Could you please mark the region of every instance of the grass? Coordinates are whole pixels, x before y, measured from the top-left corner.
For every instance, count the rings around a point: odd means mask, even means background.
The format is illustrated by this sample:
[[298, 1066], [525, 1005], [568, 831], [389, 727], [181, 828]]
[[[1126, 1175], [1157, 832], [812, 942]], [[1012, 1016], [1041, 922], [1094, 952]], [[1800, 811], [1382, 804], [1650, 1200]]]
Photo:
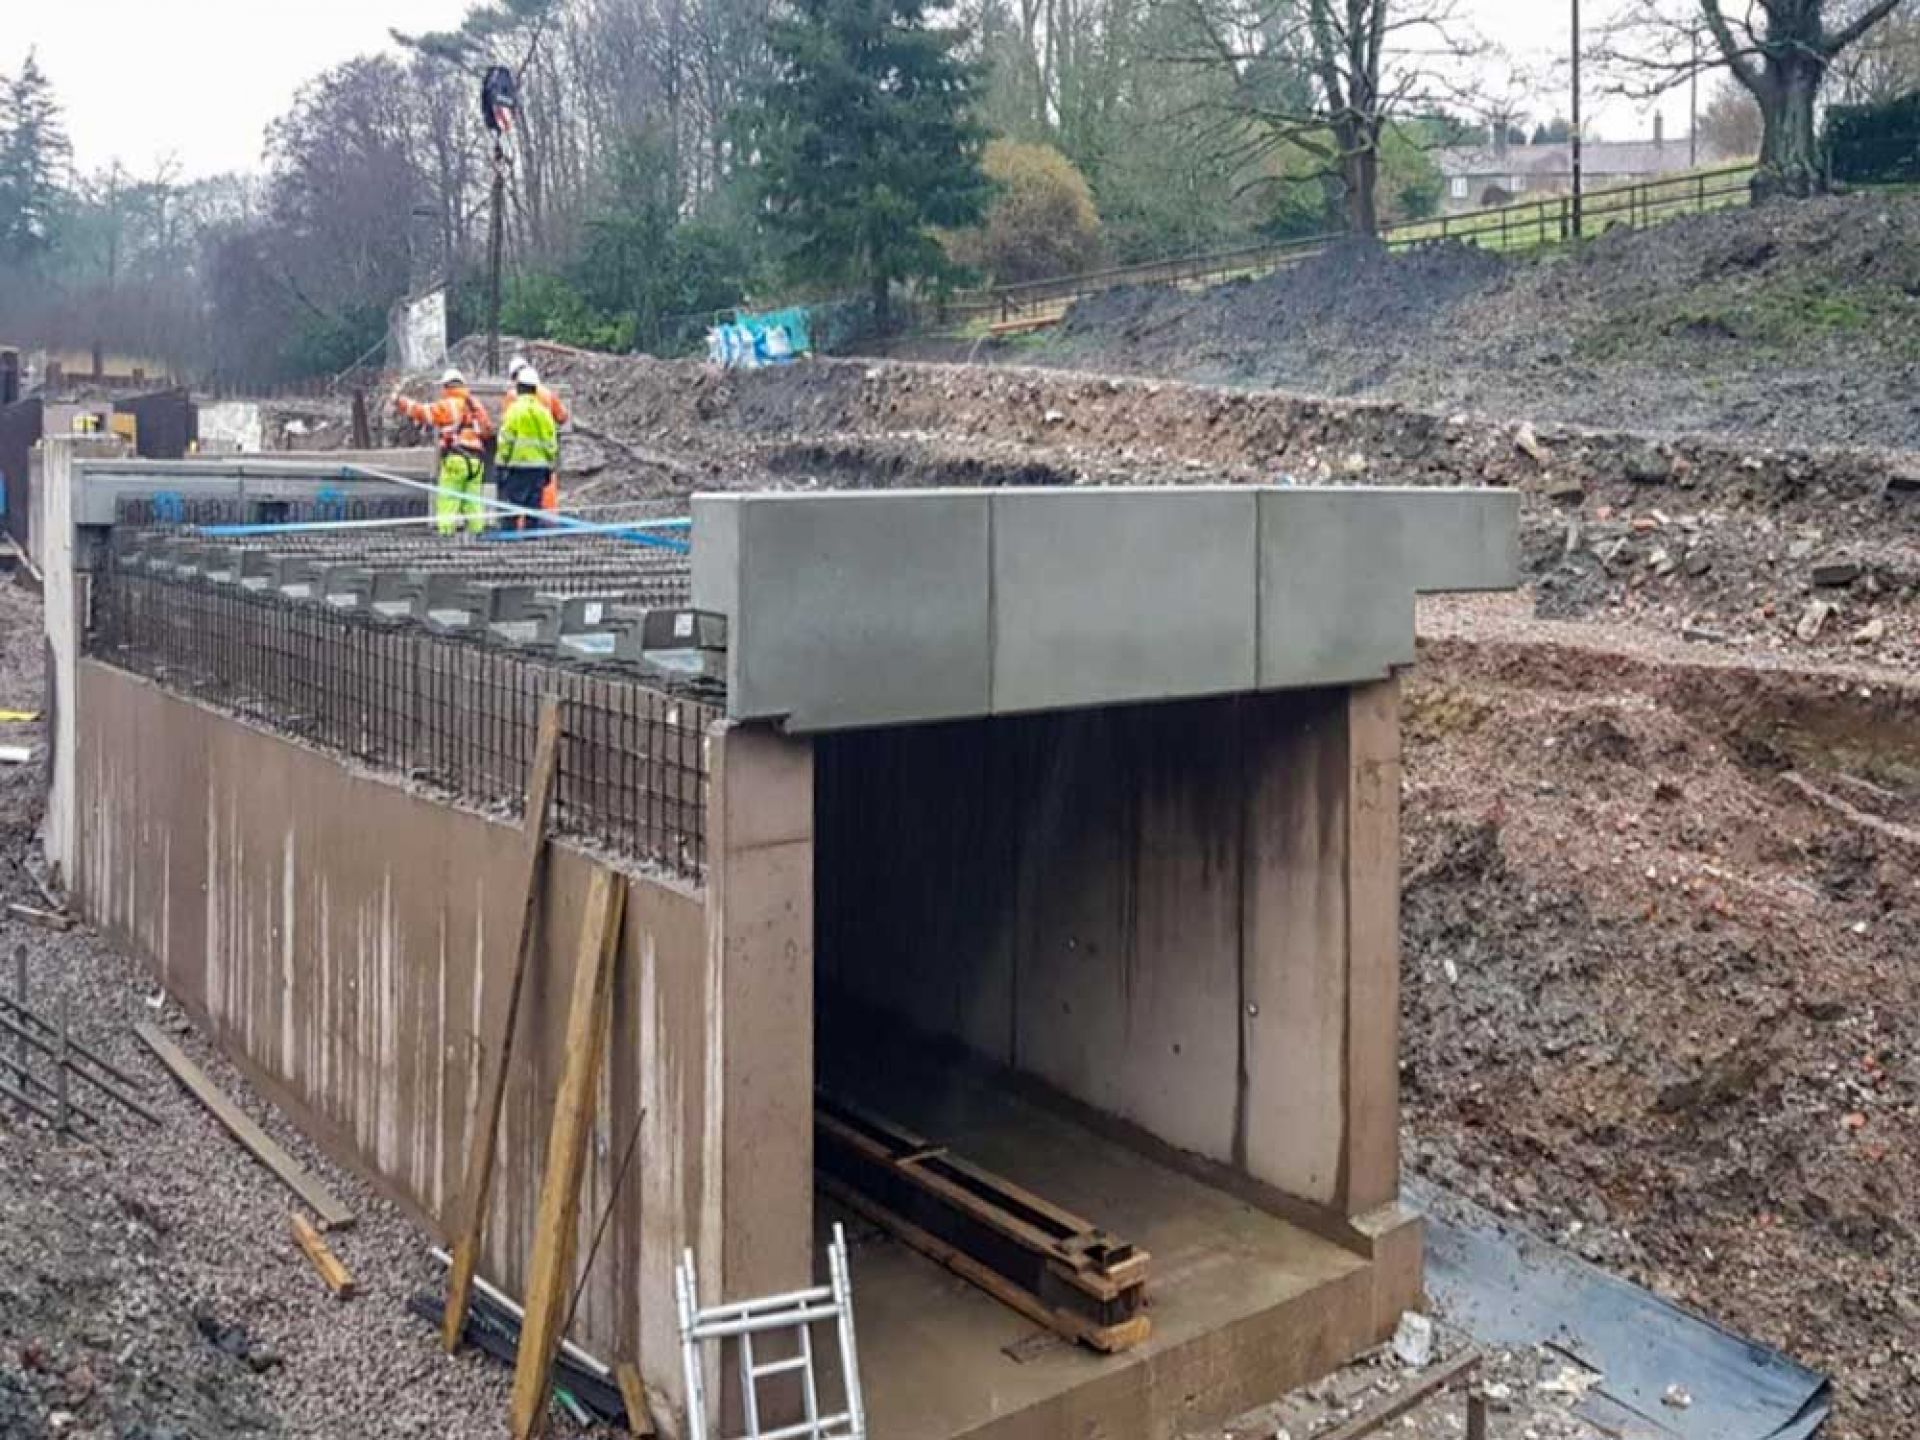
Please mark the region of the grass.
[[1612, 316], [1577, 342], [1575, 351], [1587, 359], [1616, 360], [1667, 352], [1674, 341], [1737, 342], [1755, 357], [1786, 359], [1809, 345], [1855, 340], [1910, 358], [1920, 357], [1920, 300], [1882, 282], [1846, 286], [1823, 276], [1782, 276], [1717, 282]]

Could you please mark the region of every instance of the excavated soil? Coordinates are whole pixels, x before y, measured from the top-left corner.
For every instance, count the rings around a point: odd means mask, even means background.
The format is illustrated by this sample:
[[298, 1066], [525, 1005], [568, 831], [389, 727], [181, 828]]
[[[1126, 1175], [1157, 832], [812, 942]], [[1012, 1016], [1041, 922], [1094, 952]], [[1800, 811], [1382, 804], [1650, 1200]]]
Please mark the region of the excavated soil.
[[1799, 204], [1715, 212], [1636, 232], [1619, 228], [1581, 245], [1507, 257], [1453, 241], [1389, 257], [1376, 249], [1344, 245], [1272, 276], [1194, 293], [1162, 287], [1118, 291], [1079, 302], [1057, 335], [998, 348], [998, 358], [1396, 401], [1443, 413], [1465, 410], [1513, 419], [1753, 436], [1791, 443], [1920, 445], [1920, 418], [1911, 401], [1920, 372], [1920, 197], [1869, 193]]
[[1859, 669], [1770, 669], [1738, 658], [1622, 650], [1620, 638], [1453, 602], [1427, 608], [1419, 665], [1406, 688], [1405, 1089], [1408, 1157], [1417, 1171], [1530, 1223], [1585, 1256], [1832, 1374], [1836, 1384], [1835, 1438], [1905, 1436], [1920, 1427], [1920, 1001], [1920, 691], [1911, 676]]

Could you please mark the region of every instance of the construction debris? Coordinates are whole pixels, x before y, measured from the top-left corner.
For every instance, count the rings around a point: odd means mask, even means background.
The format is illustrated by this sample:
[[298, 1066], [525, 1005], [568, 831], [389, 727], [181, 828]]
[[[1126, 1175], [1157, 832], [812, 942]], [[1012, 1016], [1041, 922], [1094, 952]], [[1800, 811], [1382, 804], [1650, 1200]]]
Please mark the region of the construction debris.
[[1384, 1399], [1339, 1427], [1326, 1433], [1320, 1440], [1357, 1440], [1376, 1434], [1439, 1395], [1470, 1379], [1480, 1364], [1481, 1356], [1477, 1351], [1469, 1350], [1444, 1362], [1402, 1390]]
[[346, 1229], [355, 1221], [351, 1211], [293, 1159], [291, 1155], [228, 1098], [182, 1050], [154, 1026], [143, 1022], [134, 1027], [137, 1036], [181, 1083], [212, 1113], [217, 1120], [320, 1217], [322, 1227], [328, 1230]]
[[[551, 1383], [556, 1393], [565, 1392], [603, 1423], [613, 1425], [629, 1423], [623, 1395], [613, 1371], [577, 1347], [567, 1343], [555, 1359]], [[517, 1363], [524, 1317], [522, 1309], [483, 1280], [476, 1280], [461, 1340], [511, 1367]], [[408, 1298], [407, 1309], [432, 1325], [437, 1333], [444, 1327], [445, 1302], [432, 1291], [419, 1291]], [[434, 1256], [445, 1264], [451, 1258], [437, 1251]]]
[[627, 1430], [633, 1440], [652, 1440], [657, 1433], [642, 1378], [638, 1369], [633, 1363], [623, 1361], [616, 1368], [616, 1378], [625, 1404]]
[[850, 1101], [821, 1092], [816, 1097], [816, 1163], [823, 1190], [856, 1212], [1048, 1329], [1104, 1353], [1118, 1353], [1143, 1343], [1152, 1331], [1146, 1308], [1150, 1256], [1077, 1215]]
[[351, 1299], [357, 1292], [356, 1283], [351, 1273], [332, 1251], [324, 1238], [306, 1218], [297, 1212], [291, 1212], [289, 1218], [291, 1229], [296, 1241], [330, 1291], [339, 1299]]
[[71, 916], [63, 912], [42, 909], [18, 902], [10, 902], [6, 908], [8, 914], [17, 919], [23, 920], [49, 930], [65, 931], [72, 927], [73, 921]]

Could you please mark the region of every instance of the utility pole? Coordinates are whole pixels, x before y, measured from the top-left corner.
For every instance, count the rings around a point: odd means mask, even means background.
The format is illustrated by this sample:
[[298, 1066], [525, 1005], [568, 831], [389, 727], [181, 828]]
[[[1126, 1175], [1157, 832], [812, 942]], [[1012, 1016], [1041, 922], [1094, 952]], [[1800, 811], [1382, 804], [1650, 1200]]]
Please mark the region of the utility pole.
[[1692, 33], [1692, 60], [1690, 72], [1690, 147], [1689, 152], [1690, 168], [1697, 169], [1699, 165], [1698, 142], [1699, 113], [1698, 96], [1700, 61], [1700, 35], [1697, 27]]
[[517, 82], [511, 70], [497, 64], [488, 68], [482, 82], [482, 107], [485, 123], [493, 138], [493, 169], [491, 189], [488, 276], [487, 370], [490, 375], [498, 374], [500, 366], [499, 348], [501, 316], [502, 259], [506, 179], [509, 162], [508, 139], [512, 135], [518, 106]]
[[1571, 136], [1572, 226], [1574, 238], [1581, 238], [1583, 230], [1582, 117], [1581, 68], [1582, 56], [1580, 0], [1571, 0], [1571, 22], [1572, 36], [1571, 69], [1572, 98]]
[[501, 300], [505, 181], [507, 162], [504, 143], [497, 133], [494, 138], [493, 170], [490, 201], [488, 308], [486, 365], [488, 375], [498, 374], [500, 367]]

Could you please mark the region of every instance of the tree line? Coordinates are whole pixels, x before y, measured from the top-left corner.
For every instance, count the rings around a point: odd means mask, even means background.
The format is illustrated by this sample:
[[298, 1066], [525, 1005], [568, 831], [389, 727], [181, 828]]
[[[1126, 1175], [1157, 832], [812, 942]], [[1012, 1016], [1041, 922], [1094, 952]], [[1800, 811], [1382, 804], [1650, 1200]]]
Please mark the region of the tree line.
[[[506, 211], [505, 328], [595, 347], [673, 351], [696, 341], [713, 311], [747, 301], [856, 297], [822, 323], [886, 324], [899, 301], [968, 281], [1018, 281], [1087, 267], [1422, 217], [1441, 204], [1435, 147], [1490, 141], [1496, 125], [1525, 138], [1528, 81], [1491, 93], [1487, 44], [1464, 24], [1458, 0], [969, 0], [936, 8], [920, 0], [480, 0], [453, 31], [395, 34], [393, 49], [331, 67], [304, 86], [268, 130], [258, 173], [187, 180], [172, 166], [74, 175], [56, 93], [33, 57], [0, 87], [0, 340], [92, 343], [161, 357], [205, 380], [257, 383], [340, 371], [377, 353], [394, 299], [444, 282], [458, 332], [481, 323], [490, 158], [477, 77], [492, 62], [515, 68], [521, 93]], [[1651, 95], [1714, 68], [1729, 77], [1706, 120], [1761, 150], [1764, 189], [1797, 195], [1819, 187], [1811, 125], [1822, 88], [1890, 90], [1920, 76], [1914, 0], [1778, 0], [1734, 14], [1717, 0], [1623, 0], [1600, 45], [1617, 87]], [[1535, 136], [1563, 139], [1566, 122], [1548, 119]]]

